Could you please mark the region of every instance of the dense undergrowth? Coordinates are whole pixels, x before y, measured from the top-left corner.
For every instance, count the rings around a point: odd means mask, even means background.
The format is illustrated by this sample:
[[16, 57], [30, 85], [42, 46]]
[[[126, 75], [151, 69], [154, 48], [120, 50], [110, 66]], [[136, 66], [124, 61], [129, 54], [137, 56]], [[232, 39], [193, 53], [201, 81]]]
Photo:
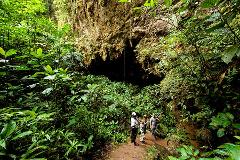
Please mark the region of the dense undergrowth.
[[[119, 143], [126, 140], [129, 130], [129, 118], [132, 111], [137, 112], [140, 116], [145, 114], [149, 115], [154, 112], [161, 113], [161, 121], [159, 125], [161, 136], [179, 144], [187, 144], [177, 150], [182, 154], [176, 159], [188, 159], [192, 158], [239, 159], [240, 148], [238, 140], [239, 136], [239, 103], [240, 99], [239, 40], [240, 35], [239, 26], [239, 0], [225, 1], [205, 1], [201, 3], [197, 1], [182, 1], [179, 6], [177, 2], [165, 1], [170, 10], [165, 7], [163, 14], [169, 15], [176, 25], [167, 35], [148, 45], [137, 49], [140, 54], [139, 58], [150, 57], [161, 59], [152, 65], [165, 77], [160, 83], [140, 89], [136, 86], [120, 82], [111, 82], [106, 77], [87, 75], [84, 70], [83, 58], [80, 51], [76, 50], [73, 42], [76, 35], [71, 30], [70, 25], [57, 26], [49, 17], [50, 14], [42, 0], [2, 0], [0, 4], [0, 52], [1, 56], [0, 63], [0, 77], [1, 81], [0, 92], [0, 125], [2, 130], [0, 134], [0, 158], [7, 159], [31, 159], [35, 158], [52, 159], [72, 159], [89, 158], [93, 156], [96, 150], [111, 142]], [[195, 138], [199, 140], [201, 146], [208, 145], [208, 147], [195, 149], [186, 145], [190, 144], [188, 137], [179, 123], [193, 123], [197, 129]], [[156, 0], [145, 3], [145, 7], [150, 7], [148, 13], [157, 16], [153, 7], [160, 5]]]

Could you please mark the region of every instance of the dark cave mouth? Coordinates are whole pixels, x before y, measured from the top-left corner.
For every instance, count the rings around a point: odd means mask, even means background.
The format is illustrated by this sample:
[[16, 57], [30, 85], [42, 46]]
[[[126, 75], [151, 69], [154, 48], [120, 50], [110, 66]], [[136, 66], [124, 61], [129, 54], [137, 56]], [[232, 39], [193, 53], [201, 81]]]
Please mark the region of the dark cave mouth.
[[118, 81], [128, 83], [142, 87], [149, 86], [147, 85], [159, 84], [163, 77], [158, 76], [151, 73], [146, 72], [137, 61], [136, 57], [136, 53], [134, 51], [136, 45], [131, 46], [129, 40], [123, 52], [123, 54], [116, 59], [110, 60], [109, 55], [105, 61], [104, 62], [100, 56], [97, 56], [92, 62], [88, 68], [89, 73], [95, 75], [102, 75], [107, 77], [112, 81]]

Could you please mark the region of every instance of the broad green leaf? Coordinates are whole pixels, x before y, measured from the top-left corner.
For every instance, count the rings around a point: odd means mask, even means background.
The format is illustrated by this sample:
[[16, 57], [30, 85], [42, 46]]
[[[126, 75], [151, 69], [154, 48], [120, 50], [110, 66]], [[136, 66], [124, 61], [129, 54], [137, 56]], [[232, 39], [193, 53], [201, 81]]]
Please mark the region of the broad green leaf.
[[239, 51], [240, 53], [240, 49], [238, 45], [233, 45], [229, 47], [222, 53], [222, 59], [225, 63], [229, 64], [227, 63], [231, 62], [232, 59]]
[[85, 102], [87, 102], [88, 99], [87, 95], [84, 95], [80, 98]]
[[15, 140], [29, 135], [32, 134], [32, 131], [28, 131], [21, 133], [14, 137], [13, 140]]
[[232, 122], [231, 116], [229, 114], [231, 113], [218, 113], [218, 115], [213, 117], [211, 120], [213, 121], [209, 124], [209, 125], [215, 128], [221, 127], [224, 128], [230, 125]]
[[179, 159], [172, 156], [168, 156], [168, 159], [171, 160], [177, 160]]
[[213, 7], [217, 4], [218, 4], [220, 0], [205, 0], [201, 3], [201, 7], [205, 8], [209, 8]]
[[233, 136], [236, 138], [239, 140], [240, 140], [240, 136]]
[[50, 75], [43, 78], [49, 80], [54, 80], [56, 77], [56, 75]]
[[37, 56], [38, 58], [42, 58], [43, 57], [42, 50], [40, 47], [38, 50], [37, 48]]
[[41, 93], [44, 94], [49, 95], [53, 89], [52, 87], [46, 89]]
[[5, 72], [0, 72], [0, 76], [4, 76], [8, 73]]
[[237, 129], [240, 129], [240, 123], [235, 123], [237, 124], [233, 124], [233, 127]]
[[5, 55], [5, 57], [8, 57], [13, 55], [17, 53], [16, 50], [12, 49], [11, 49], [7, 51]]
[[214, 149], [214, 153], [221, 155], [227, 155], [227, 152], [224, 150], [220, 149], [216, 149], [215, 151]]
[[228, 119], [232, 121], [233, 121], [234, 117], [231, 113], [228, 112], [225, 114]]
[[146, 0], [146, 2], [144, 4], [145, 7], [152, 7], [156, 6], [157, 2], [157, 0]]
[[4, 52], [3, 48], [0, 47], [0, 55], [1, 53], [4, 57], [5, 55], [5, 50]]
[[221, 128], [217, 131], [217, 136], [219, 137], [223, 137], [225, 134], [225, 129]]
[[45, 71], [49, 74], [54, 74], [54, 72], [50, 65], [48, 65], [44, 67]]
[[2, 148], [6, 149], [6, 141], [3, 139], [0, 140], [0, 145]]
[[164, 4], [168, 7], [170, 7], [172, 4], [172, 0], [164, 0]]
[[7, 124], [6, 124], [2, 130], [0, 135], [1, 139], [6, 139], [7, 138], [15, 131], [16, 127], [16, 122], [12, 121], [11, 121]]
[[237, 145], [230, 143], [226, 143], [222, 145], [217, 148], [221, 148], [218, 150], [221, 150], [225, 152], [226, 153], [224, 154], [229, 156], [229, 159], [234, 160], [238, 160], [240, 156], [240, 146], [238, 145]]
[[187, 152], [185, 148], [179, 148], [176, 150], [180, 152], [182, 157], [187, 157], [188, 156]]
[[199, 150], [195, 150], [193, 154], [195, 156], [196, 156], [200, 153]]
[[32, 77], [36, 77], [40, 75], [44, 75], [46, 73], [42, 72], [36, 72], [36, 73], [32, 75]]

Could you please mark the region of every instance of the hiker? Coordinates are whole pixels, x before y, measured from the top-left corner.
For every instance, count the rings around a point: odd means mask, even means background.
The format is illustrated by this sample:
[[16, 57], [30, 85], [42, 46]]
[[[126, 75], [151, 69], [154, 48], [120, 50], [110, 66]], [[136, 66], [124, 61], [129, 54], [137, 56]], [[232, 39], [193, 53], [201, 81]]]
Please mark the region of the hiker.
[[131, 143], [135, 144], [133, 145], [135, 146], [139, 145], [136, 143], [136, 139], [138, 130], [139, 122], [137, 118], [137, 116], [135, 112], [132, 112], [131, 123]]
[[140, 141], [141, 143], [145, 143], [145, 132], [144, 134], [145, 127], [143, 119], [140, 123]]
[[145, 115], [143, 116], [144, 128], [143, 127], [144, 134], [146, 134], [147, 126], [148, 120], [147, 119], [147, 115]]
[[147, 115], [144, 115], [142, 120], [140, 124], [140, 134], [141, 132], [140, 138], [140, 142], [145, 143], [145, 136], [147, 128], [147, 123], [148, 123], [147, 119]]
[[155, 114], [152, 114], [152, 117], [150, 119], [150, 126], [151, 132], [154, 138], [155, 141], [156, 139], [156, 135], [157, 123], [158, 119], [156, 118]]

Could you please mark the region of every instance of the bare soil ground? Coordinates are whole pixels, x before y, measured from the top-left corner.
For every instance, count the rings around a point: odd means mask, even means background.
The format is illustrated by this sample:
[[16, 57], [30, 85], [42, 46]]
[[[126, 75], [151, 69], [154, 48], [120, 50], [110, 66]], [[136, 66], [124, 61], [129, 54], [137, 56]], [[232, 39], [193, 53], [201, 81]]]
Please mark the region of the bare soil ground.
[[162, 147], [166, 148], [168, 147], [167, 142], [166, 140], [160, 139], [154, 140], [150, 132], [147, 132], [145, 136], [146, 137], [145, 142], [144, 144], [139, 141], [139, 137], [137, 137], [137, 143], [140, 145], [136, 146], [135, 146], [131, 143], [130, 142], [122, 144], [113, 148], [111, 152], [108, 155], [106, 159], [109, 160], [146, 160], [147, 154], [147, 148], [154, 145], [162, 146]]

